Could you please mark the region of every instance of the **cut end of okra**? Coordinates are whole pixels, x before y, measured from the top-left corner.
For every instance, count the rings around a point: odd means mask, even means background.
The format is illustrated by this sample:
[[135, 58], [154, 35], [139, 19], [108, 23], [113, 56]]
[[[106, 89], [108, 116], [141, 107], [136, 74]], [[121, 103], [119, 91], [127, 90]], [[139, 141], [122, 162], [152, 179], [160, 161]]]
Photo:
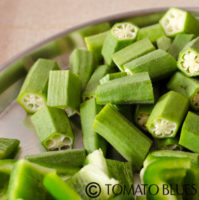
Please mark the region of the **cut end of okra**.
[[170, 121], [162, 118], [157, 118], [159, 119], [154, 120], [152, 124], [151, 124], [149, 128], [154, 135], [158, 137], [168, 137], [166, 136], [172, 137], [174, 135], [176, 128], [176, 123]]
[[46, 147], [49, 151], [53, 151], [64, 150], [71, 149], [72, 144], [73, 142], [71, 138], [59, 133], [56, 133], [56, 134], [46, 141], [44, 142]]
[[114, 25], [111, 31], [113, 36], [120, 40], [130, 39], [134, 39], [137, 35], [138, 29], [135, 25], [125, 22], [127, 23], [118, 23]]
[[179, 9], [174, 8], [170, 8], [165, 15], [160, 21], [160, 23], [162, 26], [167, 36], [172, 36], [179, 33], [184, 31], [184, 29], [186, 18], [186, 12]]
[[140, 113], [137, 117], [137, 123], [139, 126], [140, 127], [144, 130], [147, 130], [146, 125], [147, 122], [150, 115], [151, 114], [145, 113]]

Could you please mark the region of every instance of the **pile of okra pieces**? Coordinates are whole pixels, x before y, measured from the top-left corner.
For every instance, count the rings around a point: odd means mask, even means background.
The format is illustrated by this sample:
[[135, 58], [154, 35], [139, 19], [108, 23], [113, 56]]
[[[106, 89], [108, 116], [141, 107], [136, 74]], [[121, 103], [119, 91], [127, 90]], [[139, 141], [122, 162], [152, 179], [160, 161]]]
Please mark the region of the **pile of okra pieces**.
[[[69, 58], [70, 70], [61, 70], [56, 61], [41, 58], [36, 61], [28, 73], [18, 96], [17, 101], [31, 117], [31, 120], [38, 138], [43, 146], [48, 152], [36, 155], [27, 155], [24, 159], [16, 160], [12, 159], [19, 146], [19, 140], [4, 138], [0, 139], [0, 191], [0, 198], [10, 200], [48, 200], [52, 199], [63, 200], [97, 199], [102, 200], [112, 199], [123, 200], [137, 199], [160, 200], [199, 200], [199, 78], [199, 21], [189, 12], [175, 8], [170, 8], [160, 19], [156, 24], [140, 28], [130, 20], [113, 24], [105, 23], [96, 26], [97, 32], [87, 35], [84, 39], [87, 49], [75, 48]], [[71, 126], [71, 119], [75, 116], [80, 117], [84, 149], [73, 149], [75, 139], [73, 130]], [[110, 159], [110, 149], [114, 149], [123, 157], [125, 161]], [[141, 183], [135, 189], [133, 176], [140, 172]]]

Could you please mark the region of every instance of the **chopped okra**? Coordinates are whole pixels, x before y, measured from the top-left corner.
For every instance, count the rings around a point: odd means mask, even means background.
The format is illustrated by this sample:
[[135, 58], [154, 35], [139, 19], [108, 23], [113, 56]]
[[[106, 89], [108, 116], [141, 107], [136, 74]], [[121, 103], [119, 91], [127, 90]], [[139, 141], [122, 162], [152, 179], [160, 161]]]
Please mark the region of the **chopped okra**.
[[166, 36], [163, 36], [157, 39], [157, 46], [158, 48], [163, 50], [168, 51], [171, 45], [172, 40], [170, 40], [172, 39]]
[[116, 72], [114, 73], [110, 73], [106, 75], [102, 78], [100, 80], [100, 84], [103, 84], [111, 80], [123, 77], [127, 75], [127, 73], [125, 72]]

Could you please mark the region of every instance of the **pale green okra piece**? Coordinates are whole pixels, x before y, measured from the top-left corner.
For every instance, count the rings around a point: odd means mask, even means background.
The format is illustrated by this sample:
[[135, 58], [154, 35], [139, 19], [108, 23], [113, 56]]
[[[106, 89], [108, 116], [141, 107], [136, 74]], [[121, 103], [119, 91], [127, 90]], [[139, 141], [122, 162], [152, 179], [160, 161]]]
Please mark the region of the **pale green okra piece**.
[[173, 37], [178, 34], [187, 33], [198, 35], [199, 33], [199, 28], [198, 30], [199, 22], [199, 21], [188, 12], [177, 8], [170, 8], [166, 13], [160, 20], [159, 22], [161, 26], [162, 26], [164, 30], [166, 35], [169, 36]]
[[80, 106], [80, 116], [82, 129], [83, 135], [83, 143], [86, 150], [90, 153], [97, 149], [101, 148], [102, 149], [105, 154], [107, 145], [106, 141], [99, 135], [94, 131], [92, 130], [92, 126], [95, 118], [98, 112], [100, 111], [101, 107], [101, 106], [96, 104], [96, 102], [95, 98], [93, 98], [83, 102]]
[[34, 114], [31, 118], [31, 120], [34, 126], [39, 139], [46, 150], [51, 151], [69, 149], [71, 149], [73, 145], [74, 140], [74, 136], [71, 127], [70, 122], [64, 110], [61, 110], [61, 109], [44, 106], [44, 107]]
[[114, 108], [111, 104], [107, 104], [99, 113], [96, 117], [95, 121], [93, 125], [93, 129], [108, 141], [122, 156], [130, 162], [132, 163], [132, 164], [135, 169], [139, 169], [142, 165], [145, 158], [151, 146], [152, 142], [149, 138], [142, 133], [136, 126], [131, 123]]
[[101, 65], [97, 67], [97, 68], [92, 75], [83, 93], [83, 95], [82, 95], [84, 100], [87, 99], [94, 97], [95, 97], [95, 92], [97, 87], [100, 83], [100, 79], [106, 75], [106, 74], [111, 72], [112, 70], [113, 72], [113, 68], [109, 67], [111, 66], [105, 65]]
[[123, 77], [127, 75], [127, 73], [125, 72], [116, 72], [114, 73], [110, 73], [106, 75], [102, 78], [100, 80], [100, 84], [103, 84], [111, 80]]
[[122, 23], [117, 23], [112, 27], [105, 40], [102, 49], [102, 54], [106, 63], [106, 64], [111, 65], [113, 64], [112, 57], [113, 54], [119, 50], [127, 46], [136, 40], [137, 35], [138, 31], [138, 27], [128, 22], [120, 22]]
[[148, 72], [151, 79], [154, 80], [158, 80], [163, 79], [168, 77], [172, 74], [177, 70], [176, 61], [170, 54], [165, 51], [161, 49], [159, 49], [154, 51], [153, 51], [138, 58], [137, 58], [130, 62], [125, 64], [124, 67], [125, 71], [130, 74], [133, 74], [143, 72]]
[[49, 60], [45, 59], [38, 59], [32, 67], [29, 72], [24, 82], [18, 97], [17, 102], [24, 108], [27, 113], [34, 113], [42, 108], [46, 103], [46, 97], [47, 93], [49, 76], [49, 72], [52, 70], [58, 70], [59, 68], [58, 64], [54, 61]]
[[167, 51], [168, 51], [170, 47], [172, 42], [171, 38], [170, 38], [166, 36], [161, 36], [163, 37], [158, 38], [156, 44], [157, 42], [157, 47], [160, 49]]
[[149, 39], [142, 39], [144, 40], [140, 40], [133, 43], [113, 54], [112, 58], [114, 62], [121, 71], [123, 71], [123, 65], [127, 63], [128, 62], [132, 61], [132, 60], [145, 54], [154, 50], [155, 50], [155, 48]]
[[159, 150], [181, 150], [182, 148], [179, 144], [179, 139], [176, 137], [172, 138], [158, 139], [155, 140], [156, 149]]
[[176, 35], [176, 36], [173, 41], [170, 47], [169, 47], [168, 51], [177, 61], [180, 52], [186, 45], [189, 42], [194, 38], [194, 35], [192, 34], [179, 34], [181, 35]]
[[96, 65], [95, 64], [95, 58], [93, 53], [85, 49], [79, 49], [77, 48], [73, 50], [73, 51], [70, 55], [69, 59], [70, 65], [70, 67], [73, 73], [77, 74], [80, 78], [82, 82], [82, 88], [84, 89], [92, 74], [95, 69]]
[[179, 69], [189, 77], [192, 77], [199, 76], [199, 37], [196, 38], [188, 43], [183, 49], [180, 53], [179, 56], [177, 64]]
[[186, 76], [180, 72], [176, 72], [171, 78], [167, 85], [167, 88], [171, 90], [173, 90], [180, 93], [185, 96], [189, 99], [190, 105], [194, 110], [199, 110], [199, 81], [196, 79], [190, 78]]
[[182, 122], [188, 110], [189, 103], [187, 98], [182, 95], [181, 94], [174, 91], [170, 91], [168, 92], [162, 96], [160, 98], [154, 107], [146, 125], [147, 126], [147, 130], [151, 133], [153, 137], [158, 138], [164, 138], [175, 137], [176, 134], [179, 129]]
[[144, 103], [149, 104], [154, 102], [154, 97], [152, 84], [149, 76], [147, 72], [142, 72], [144, 73], [138, 73], [133, 75], [127, 76], [109, 81], [106, 83], [98, 86], [96, 92], [96, 100], [97, 104], [105, 104], [109, 103], [118, 104], [127, 104], [140, 103]]
[[179, 144], [188, 149], [196, 153], [199, 153], [199, 149], [198, 145], [199, 141], [199, 132], [198, 128], [199, 120], [199, 115], [198, 115], [194, 113], [189, 111], [187, 115], [183, 124], [180, 137]]
[[140, 29], [138, 33], [138, 40], [143, 40], [141, 39], [147, 38], [152, 42], [154, 43], [155, 42], [161, 37], [165, 35], [164, 31], [161, 26], [160, 24], [153, 24], [155, 25], [151, 25]]
[[67, 109], [78, 110], [79, 108], [82, 87], [81, 89], [81, 81], [79, 77], [71, 71], [69, 70], [61, 70], [59, 71], [51, 71], [50, 74], [49, 79], [48, 96], [47, 101], [47, 105], [51, 107]]

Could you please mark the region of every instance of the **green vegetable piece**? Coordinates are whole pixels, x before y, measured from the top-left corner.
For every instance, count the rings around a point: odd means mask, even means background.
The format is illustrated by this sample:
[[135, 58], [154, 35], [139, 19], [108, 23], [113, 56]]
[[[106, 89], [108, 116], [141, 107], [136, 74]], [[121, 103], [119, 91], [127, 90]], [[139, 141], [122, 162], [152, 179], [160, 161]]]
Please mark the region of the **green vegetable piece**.
[[136, 200], [147, 200], [146, 197], [147, 196], [136, 196]]
[[74, 49], [69, 58], [70, 66], [71, 69], [73, 73], [77, 74], [80, 78], [82, 82], [82, 88], [84, 89], [92, 74], [95, 68], [95, 59], [93, 53], [85, 49], [76, 49], [78, 48]]
[[110, 199], [113, 200], [134, 200], [134, 197], [127, 195], [118, 195], [112, 198]]
[[159, 80], [170, 76], [171, 74], [177, 70], [176, 61], [172, 56], [165, 51], [160, 49], [158, 49], [142, 56], [124, 65], [124, 68], [127, 73], [132, 74], [143, 72], [148, 72], [151, 79], [154, 80]]
[[77, 192], [65, 182], [58, 176], [57, 177], [56, 173], [48, 173], [44, 178], [43, 183], [45, 187], [52, 196], [57, 200], [81, 200], [81, 199]]
[[169, 36], [173, 37], [178, 34], [187, 33], [189, 33], [197, 35], [199, 34], [199, 31], [197, 27], [199, 26], [199, 21], [192, 16], [189, 12], [180, 9], [174, 8], [170, 8], [163, 17], [159, 21], [164, 30], [166, 35]]
[[127, 46], [132, 43], [136, 39], [138, 31], [138, 27], [128, 22], [120, 22], [122, 23], [117, 23], [112, 27], [105, 40], [103, 46], [102, 50], [102, 54], [106, 63], [106, 64], [111, 65], [113, 64], [112, 59], [112, 55], [119, 50]]
[[84, 92], [83, 93], [83, 99], [87, 99], [91, 98], [95, 96], [95, 93], [97, 86], [101, 83], [99, 82], [102, 77], [103, 77], [108, 73], [112, 71], [113, 70], [109, 67], [111, 66], [106, 65], [102, 65], [100, 66], [95, 70], [90, 79], [91, 80], [89, 80]]
[[147, 126], [147, 130], [151, 133], [153, 137], [158, 138], [164, 138], [175, 137], [176, 134], [187, 112], [188, 108], [188, 99], [182, 95], [174, 91], [170, 91], [162, 96], [158, 101], [154, 107], [146, 125]]
[[58, 70], [59, 68], [58, 64], [54, 61], [49, 60], [45, 59], [38, 59], [34, 65], [33, 65], [28, 74], [25, 80], [18, 97], [17, 102], [24, 108], [27, 113], [34, 113], [42, 108], [46, 103], [46, 97], [47, 89], [48, 85], [49, 73], [52, 70]]
[[168, 51], [171, 45], [171, 41], [172, 42], [170, 38], [166, 36], [163, 36], [157, 39], [157, 46], [158, 48], [163, 50]]
[[179, 69], [189, 77], [199, 76], [199, 37], [197, 37], [197, 38], [189, 42], [183, 49], [180, 53], [179, 56], [177, 64]]
[[159, 38], [165, 35], [164, 31], [161, 26], [160, 24], [153, 24], [155, 25], [151, 25], [140, 29], [138, 35], [138, 40], [143, 40], [141, 39], [147, 38], [152, 42], [156, 42]]
[[[113, 185], [118, 184], [118, 181], [112, 178], [109, 178], [107, 174], [103, 172], [100, 168], [95, 166], [96, 165], [89, 164], [85, 166], [80, 170], [80, 171], [70, 178], [67, 182], [76, 192], [78, 192], [82, 199], [91, 199], [93, 194], [93, 193], [98, 192], [99, 187], [100, 187], [100, 193], [98, 197], [94, 196], [96, 200], [101, 200], [101, 199], [105, 200], [109, 199], [113, 194], [111, 190], [108, 194], [107, 190], [107, 186], [105, 185], [109, 184]], [[99, 184], [99, 186], [97, 185], [93, 184], [94, 190], [93, 192], [91, 191], [93, 182]], [[90, 194], [90, 198], [89, 196]]]
[[183, 148], [178, 144], [179, 140], [179, 139], [175, 137], [173, 138], [157, 139], [155, 141], [157, 150], [180, 150]]
[[42, 183], [43, 181], [44, 176], [51, 172], [55, 171], [54, 170], [40, 166], [36, 164], [34, 164], [22, 159], [17, 162], [14, 167], [12, 171], [9, 183], [8, 190], [7, 200], [20, 199], [24, 199], [33, 200], [37, 199], [42, 200], [48, 200], [52, 199], [51, 197], [45, 189]]
[[142, 72], [144, 73], [138, 73], [134, 75], [128, 76], [112, 80], [104, 84], [98, 86], [96, 92], [96, 100], [97, 104], [105, 104], [109, 103], [118, 104], [139, 103], [149, 103], [149, 104], [154, 102], [153, 88], [152, 85], [150, 78], [147, 72]]
[[20, 141], [16, 139], [0, 138], [0, 159], [4, 159], [13, 158], [18, 150], [18, 149], [20, 142]]
[[112, 80], [126, 76], [128, 74], [125, 72], [118, 72], [114, 73], [110, 73], [106, 75], [102, 78], [100, 80], [100, 84], [103, 84], [111, 80]]
[[47, 105], [51, 107], [61, 108], [68, 109], [77, 110], [79, 109], [81, 90], [81, 81], [78, 76], [69, 70], [62, 70], [60, 71], [52, 71], [51, 70], [49, 79], [48, 96]]
[[44, 107], [34, 114], [31, 118], [33, 124], [36, 130], [36, 132], [42, 144], [45, 148], [45, 149], [49, 151], [60, 150], [68, 149], [72, 148], [74, 138], [69, 119], [64, 111], [64, 110], [59, 109], [45, 106]]
[[199, 116], [197, 114], [190, 112], [188, 112], [188, 113], [183, 124], [180, 137], [179, 144], [188, 149], [194, 152], [199, 153], [199, 149], [198, 145], [199, 139], [199, 129], [198, 131]]
[[149, 39], [145, 39], [132, 43], [134, 44], [129, 45], [126, 47], [113, 54], [112, 58], [114, 62], [121, 71], [123, 71], [124, 70], [123, 65], [127, 63], [128, 62], [132, 61], [132, 60], [141, 56], [154, 50], [155, 50], [155, 48], [152, 43], [151, 43]]
[[82, 128], [83, 136], [83, 143], [86, 150], [90, 153], [100, 148], [102, 149], [105, 154], [106, 150], [106, 147], [107, 145], [105, 140], [99, 135], [94, 131], [92, 130], [92, 126], [95, 118], [98, 112], [99, 112], [101, 108], [102, 107], [96, 104], [96, 100], [93, 98], [91, 99], [86, 101], [81, 104], [80, 109], [80, 115]]
[[134, 115], [135, 119], [135, 122], [142, 130], [147, 131], [146, 124], [151, 113], [154, 107], [154, 105], [152, 104], [140, 104], [136, 106], [135, 117]]
[[94, 54], [95, 57], [98, 61], [102, 59], [101, 51], [104, 43], [104, 41], [108, 33], [108, 31], [100, 33], [99, 33], [95, 35], [90, 35], [92, 36], [85, 37], [85, 42], [88, 49], [90, 51]]
[[152, 143], [150, 139], [147, 137], [124, 117], [111, 105], [107, 104], [99, 113], [96, 117], [95, 121], [93, 125], [93, 129], [108, 141], [122, 156], [132, 163], [135, 168], [138, 169], [141, 167], [145, 157], [147, 154], [150, 148]]
[[177, 60], [179, 54], [181, 50], [185, 47], [187, 43], [191, 41], [194, 37], [194, 35], [192, 34], [179, 34], [181, 35], [176, 35], [176, 36], [173, 41], [171, 45], [168, 50], [169, 53]]
[[194, 110], [199, 110], [199, 81], [195, 79], [186, 77], [186, 76], [179, 72], [176, 72], [172, 77], [168, 83], [167, 86], [168, 89], [173, 90], [180, 93], [185, 96], [189, 99], [190, 105]]
[[75, 149], [73, 150], [66, 150], [55, 152], [47, 152], [40, 154], [26, 156], [25, 159], [29, 161], [45, 167], [52, 168], [56, 169], [57, 173], [60, 174], [72, 175], [78, 171], [83, 165], [85, 161], [86, 157], [86, 153], [85, 150]]

